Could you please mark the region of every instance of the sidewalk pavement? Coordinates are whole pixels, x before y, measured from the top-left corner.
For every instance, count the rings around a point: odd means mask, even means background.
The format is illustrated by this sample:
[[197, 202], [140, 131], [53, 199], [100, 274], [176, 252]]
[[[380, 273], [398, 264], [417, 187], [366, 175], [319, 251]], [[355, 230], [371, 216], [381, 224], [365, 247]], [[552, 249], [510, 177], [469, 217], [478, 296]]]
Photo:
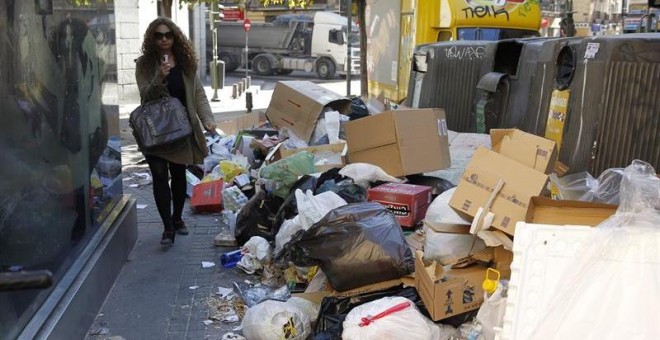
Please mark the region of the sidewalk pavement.
[[[220, 254], [237, 248], [214, 247], [214, 238], [221, 230], [219, 214], [192, 214], [187, 201], [184, 211], [184, 219], [190, 231], [189, 235], [177, 235], [173, 247], [164, 250], [160, 244], [162, 226], [153, 197], [151, 183], [141, 178], [138, 174], [149, 173], [147, 166], [137, 148], [127, 123], [128, 115], [138, 104], [120, 106], [120, 126], [122, 141], [123, 192], [136, 198], [138, 206], [138, 240], [88, 333], [87, 340], [114, 339], [138, 340], [189, 339], [221, 339], [222, 335], [240, 326], [240, 322], [231, 324], [216, 322], [207, 326], [204, 322], [212, 313], [207, 301], [221, 287], [231, 288], [234, 281], [241, 281], [250, 278], [237, 268], [227, 269], [220, 266]], [[219, 91], [220, 102], [210, 102], [217, 121], [238, 116], [245, 113], [245, 94], [239, 99], [231, 99], [231, 86]], [[254, 110], [266, 109], [272, 95], [273, 90], [254, 81], [253, 92]], [[202, 261], [215, 262], [215, 267], [202, 269]], [[341, 93], [341, 83], [331, 83], [329, 88], [336, 87], [335, 91]], [[205, 89], [210, 99], [213, 95], [213, 91], [208, 85]], [[359, 89], [359, 81], [353, 87]]]

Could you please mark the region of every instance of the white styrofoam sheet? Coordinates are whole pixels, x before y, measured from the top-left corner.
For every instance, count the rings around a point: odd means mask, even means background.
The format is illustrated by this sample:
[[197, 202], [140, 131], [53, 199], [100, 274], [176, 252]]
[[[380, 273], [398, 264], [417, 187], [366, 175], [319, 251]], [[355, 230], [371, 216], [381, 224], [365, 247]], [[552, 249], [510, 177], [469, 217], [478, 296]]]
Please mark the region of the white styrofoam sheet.
[[[558, 290], [565, 288], [568, 283], [562, 281], [565, 269], [578, 264], [585, 248], [593, 243], [596, 229], [584, 226], [566, 226], [526, 224], [521, 222], [517, 224], [513, 251], [514, 257], [511, 267], [512, 272], [509, 288], [503, 327], [500, 340], [525, 340], [532, 339], [532, 333], [541, 319], [547, 316], [549, 306]], [[641, 319], [654, 317], [644, 315], [643, 299], [639, 299], [640, 294], [636, 294], [637, 301], [622, 301], [630, 295], [625, 293], [626, 289], [643, 289], [652, 292], [657, 291], [659, 282], [650, 281], [634, 287], [625, 287], [625, 277], [628, 273], [634, 278], [634, 272], [621, 272], [622, 279], [615, 282], [595, 279], [589, 282], [590, 286], [587, 292], [592, 296], [581, 298], [580, 301], [595, 301], [600, 302], [585, 306], [577, 305], [569, 309], [573, 312], [578, 311], [581, 320], [590, 320], [591, 324], [587, 324], [571, 329], [568, 338], [564, 335], [561, 339], [648, 339], [648, 334], [657, 334], [660, 321], [655, 325], [646, 324], [643, 330], [625, 327], [603, 327], [595, 311], [611, 311], [620, 315], [622, 324], [633, 324]], [[628, 249], [609, 249], [606, 255], [596, 261], [608, 268], [627, 269], [626, 262], [630, 262], [630, 270], [647, 270], [651, 277], [660, 277], [660, 249], [655, 249], [660, 242], [660, 232], [637, 234], [633, 232], [625, 236], [630, 237], [630, 242], [626, 242]], [[570, 319], [567, 323], [573, 325], [582, 321]], [[631, 262], [642, 258], [644, 263]], [[578, 303], [574, 301], [567, 301], [568, 305]], [[612, 291], [618, 292], [614, 297]], [[652, 306], [651, 310], [658, 310]]]

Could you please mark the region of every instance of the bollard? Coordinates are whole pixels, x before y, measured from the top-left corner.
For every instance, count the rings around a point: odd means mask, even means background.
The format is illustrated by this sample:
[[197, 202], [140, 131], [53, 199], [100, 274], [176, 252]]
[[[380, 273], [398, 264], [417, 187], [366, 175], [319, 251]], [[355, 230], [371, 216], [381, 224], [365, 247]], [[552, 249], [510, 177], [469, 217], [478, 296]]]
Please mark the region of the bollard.
[[251, 76], [247, 76], [246, 78], [247, 82], [247, 87], [249, 88], [251, 85]]
[[247, 113], [253, 112], [252, 111], [253, 106], [252, 99], [252, 93], [249, 91], [247, 91], [246, 94], [246, 109]]
[[247, 78], [243, 78], [242, 81], [244, 90], [247, 91], [249, 90], [249, 86], [247, 80]]
[[243, 86], [243, 82], [239, 82], [238, 84], [239, 96], [241, 96], [243, 94], [244, 90]]
[[237, 84], [233, 84], [232, 87], [232, 97], [233, 99], [237, 99], [238, 97], [238, 86]]

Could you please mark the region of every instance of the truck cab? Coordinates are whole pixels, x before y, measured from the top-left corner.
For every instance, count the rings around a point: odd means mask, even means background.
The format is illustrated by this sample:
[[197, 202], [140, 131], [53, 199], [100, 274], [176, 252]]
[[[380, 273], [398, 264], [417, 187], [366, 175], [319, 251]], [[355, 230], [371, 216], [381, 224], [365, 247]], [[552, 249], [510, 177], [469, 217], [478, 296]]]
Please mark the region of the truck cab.
[[359, 30], [356, 24], [352, 24], [352, 30], [348, 33], [348, 19], [335, 13], [327, 12], [317, 12], [314, 16], [314, 27], [312, 35], [311, 56], [317, 59], [315, 68], [320, 78], [326, 78], [335, 73], [342, 75], [347, 75], [347, 44], [351, 42], [351, 74], [359, 74], [360, 70], [360, 61]]

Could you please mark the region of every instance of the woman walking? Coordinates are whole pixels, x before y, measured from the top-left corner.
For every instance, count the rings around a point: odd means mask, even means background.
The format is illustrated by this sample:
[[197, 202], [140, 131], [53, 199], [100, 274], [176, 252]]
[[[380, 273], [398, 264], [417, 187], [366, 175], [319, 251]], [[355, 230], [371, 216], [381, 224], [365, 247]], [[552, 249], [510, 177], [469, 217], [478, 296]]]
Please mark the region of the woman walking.
[[[185, 174], [186, 164], [201, 164], [208, 152], [204, 135], [200, 125], [210, 132], [215, 131], [216, 125], [201, 80], [196, 74], [198, 65], [192, 44], [183, 34], [178, 26], [168, 18], [159, 18], [150, 23], [145, 33], [141, 50], [142, 54], [136, 61], [136, 78], [142, 103], [170, 96], [177, 98], [186, 108], [193, 132], [188, 141], [175, 149], [161, 148], [157, 150], [141, 150], [145, 157], [153, 177], [153, 192], [158, 211], [163, 223], [164, 229], [160, 244], [168, 246], [174, 243], [175, 233], [186, 235], [188, 231], [182, 217], [182, 213], [185, 201], [187, 184]], [[171, 187], [167, 180], [171, 177]]]

